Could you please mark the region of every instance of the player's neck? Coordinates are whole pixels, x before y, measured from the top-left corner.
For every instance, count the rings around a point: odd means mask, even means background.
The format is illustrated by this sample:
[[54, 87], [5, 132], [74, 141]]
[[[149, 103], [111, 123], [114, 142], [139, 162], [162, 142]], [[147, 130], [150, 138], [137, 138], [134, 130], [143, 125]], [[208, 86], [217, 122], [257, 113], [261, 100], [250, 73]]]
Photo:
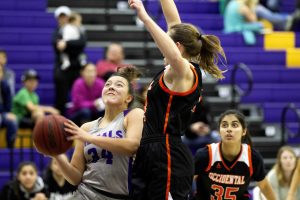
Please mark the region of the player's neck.
[[235, 144], [237, 145], [230, 144], [226, 144], [222, 143], [221, 148], [222, 155], [226, 160], [231, 161], [235, 160], [236, 158], [239, 154], [241, 150], [241, 144]]
[[116, 108], [107, 108], [105, 109], [105, 113], [102, 119], [100, 124], [101, 126], [111, 122], [122, 112], [126, 109], [122, 108], [118, 108], [114, 107]]

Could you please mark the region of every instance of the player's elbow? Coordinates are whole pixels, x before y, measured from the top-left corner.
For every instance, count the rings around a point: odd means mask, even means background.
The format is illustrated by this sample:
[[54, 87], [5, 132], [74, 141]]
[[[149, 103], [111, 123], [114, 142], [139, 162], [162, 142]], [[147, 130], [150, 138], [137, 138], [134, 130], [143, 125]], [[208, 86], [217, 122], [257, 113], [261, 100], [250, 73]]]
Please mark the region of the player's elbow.
[[128, 147], [130, 148], [127, 149], [127, 153], [132, 156], [133, 155], [136, 153], [140, 145], [140, 142], [135, 140], [134, 140], [132, 141], [131, 141], [129, 146]]

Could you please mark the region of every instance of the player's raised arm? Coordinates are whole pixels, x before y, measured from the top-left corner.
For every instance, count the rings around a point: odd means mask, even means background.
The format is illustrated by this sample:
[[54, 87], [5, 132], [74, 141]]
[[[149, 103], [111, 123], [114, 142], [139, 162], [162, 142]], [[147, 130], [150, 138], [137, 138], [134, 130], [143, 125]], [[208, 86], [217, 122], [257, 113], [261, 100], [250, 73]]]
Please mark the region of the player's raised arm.
[[191, 71], [189, 65], [188, 61], [182, 57], [180, 50], [184, 52], [184, 48], [179, 42], [175, 44], [168, 34], [163, 31], [151, 18], [146, 11], [141, 0], [129, 0], [129, 4], [131, 8], [135, 9], [140, 20], [142, 21], [154, 40], [161, 52], [165, 57], [167, 61], [172, 67], [171, 67], [173, 71], [173, 75], [179, 77], [185, 77], [189, 73], [191, 78], [193, 76]]
[[180, 24], [181, 22], [181, 21], [178, 10], [174, 1], [172, 0], [160, 0], [161, 6], [167, 23], [168, 29], [169, 31], [171, 26], [172, 27], [173, 25]]

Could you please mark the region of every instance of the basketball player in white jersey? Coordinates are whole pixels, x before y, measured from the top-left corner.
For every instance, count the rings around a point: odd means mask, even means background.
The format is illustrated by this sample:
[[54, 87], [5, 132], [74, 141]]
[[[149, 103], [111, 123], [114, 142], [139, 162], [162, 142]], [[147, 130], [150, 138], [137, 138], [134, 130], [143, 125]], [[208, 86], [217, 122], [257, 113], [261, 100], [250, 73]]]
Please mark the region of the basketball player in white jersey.
[[65, 124], [65, 130], [71, 134], [69, 139], [76, 140], [76, 144], [74, 153], [70, 163], [61, 156], [54, 156], [54, 158], [61, 169], [65, 178], [73, 185], [78, 185], [78, 189], [73, 195], [72, 200], [99, 200], [128, 199], [130, 187], [130, 175], [132, 161], [132, 157], [135, 153], [139, 146], [141, 137], [143, 120], [144, 113], [142, 109], [136, 108], [129, 110], [128, 109], [133, 100], [133, 90], [131, 86], [132, 80], [136, 79], [138, 74], [135, 68], [131, 67], [127, 67], [113, 74], [107, 81], [102, 92], [102, 98], [105, 105], [105, 112], [104, 117], [91, 122], [86, 123], [80, 128], [71, 121]]

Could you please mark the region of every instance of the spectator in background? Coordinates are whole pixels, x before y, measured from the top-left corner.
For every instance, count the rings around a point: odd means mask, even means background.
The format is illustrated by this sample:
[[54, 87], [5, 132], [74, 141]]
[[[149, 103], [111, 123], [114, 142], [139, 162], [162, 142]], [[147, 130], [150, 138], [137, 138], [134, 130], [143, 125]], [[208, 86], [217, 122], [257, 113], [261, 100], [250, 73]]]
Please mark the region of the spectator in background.
[[29, 69], [22, 75], [21, 79], [24, 85], [17, 93], [13, 99], [13, 107], [12, 109], [14, 114], [16, 114], [19, 121], [25, 120], [26, 122], [29, 119], [33, 120], [33, 122], [35, 122], [39, 119], [43, 117], [46, 113], [53, 114], [59, 114], [58, 110], [50, 106], [47, 106], [39, 105], [39, 97], [35, 91], [38, 86], [39, 77], [38, 73], [34, 70], [33, 69]]
[[0, 128], [4, 127], [5, 129], [6, 127], [6, 137], [7, 147], [9, 148], [13, 148], [15, 140], [18, 127], [17, 118], [12, 112], [11, 114], [12, 100], [12, 96], [10, 88], [7, 82], [4, 78], [4, 74], [3, 65], [0, 64]]
[[264, 29], [263, 24], [257, 21], [257, 17], [255, 12], [255, 8], [257, 1], [258, 0], [231, 0], [228, 4], [225, 9], [224, 16], [224, 29], [225, 33], [229, 33], [238, 32], [242, 33], [245, 41], [247, 44], [252, 45], [256, 43], [255, 32], [260, 32]]
[[18, 167], [17, 172], [16, 179], [10, 182], [4, 186], [0, 195], [0, 199], [3, 200], [46, 200], [49, 195], [47, 190], [44, 185], [42, 178], [38, 176], [38, 173], [37, 168], [35, 164], [31, 162], [22, 162]]
[[14, 96], [15, 92], [15, 74], [11, 69], [7, 68], [7, 54], [5, 50], [0, 50], [0, 62], [2, 73], [2, 79], [6, 81], [7, 82], [9, 86], [11, 91], [11, 95]]
[[[235, 20], [232, 17], [238, 13], [245, 17], [245, 21], [243, 25], [243, 31], [251, 30], [255, 32], [262, 32], [262, 30], [256, 27], [259, 20], [265, 20], [269, 21], [272, 25], [274, 30], [289, 30], [293, 29], [293, 25], [295, 20], [299, 18], [295, 13], [291, 15], [288, 14], [276, 13], [264, 6], [257, 0], [231, 0], [226, 8], [225, 8], [225, 13], [224, 18], [226, 17], [230, 20]], [[231, 21], [225, 20], [225, 32], [227, 32], [229, 27], [235, 27], [236, 28], [241, 25], [237, 24], [233, 24], [238, 21]], [[238, 2], [245, 5], [245, 6], [236, 7]], [[251, 38], [249, 34], [244, 36], [249, 40]], [[240, 33], [240, 30], [234, 30]], [[242, 33], [246, 34], [248, 32], [244, 32]], [[229, 9], [227, 12], [226, 10]], [[234, 12], [236, 13], [229, 13]]]
[[[62, 28], [68, 23], [69, 17], [71, 14], [71, 9], [65, 6], [59, 6], [55, 11], [54, 15], [58, 22], [58, 26], [55, 30], [53, 35], [52, 42], [55, 54], [54, 83], [55, 81], [55, 107], [63, 114], [64, 114], [67, 101], [68, 101], [69, 93], [74, 81], [79, 77], [81, 68], [82, 58], [83, 53], [86, 43], [86, 36], [84, 32], [80, 32], [80, 38], [74, 40], [64, 41], [62, 35]], [[62, 64], [61, 53], [63, 52], [69, 55], [70, 65], [67, 69], [62, 69]]]
[[107, 80], [110, 76], [112, 74], [117, 71], [117, 68], [126, 66], [127, 65], [123, 63], [125, 55], [124, 54], [124, 50], [121, 44], [115, 43], [113, 43], [108, 46], [108, 47], [105, 54], [105, 59], [103, 60], [98, 61], [96, 65], [97, 67], [97, 73], [98, 77], [102, 78], [105, 80]]
[[73, 121], [78, 125], [81, 125], [87, 121], [91, 121], [101, 116], [101, 112], [104, 111], [104, 104], [101, 98], [102, 94], [102, 90], [104, 86], [105, 82], [101, 79], [97, 77], [97, 74], [95, 64], [89, 63], [82, 68], [81, 74], [81, 78], [77, 79], [72, 87], [71, 98], [73, 105], [70, 109], [68, 114], [69, 118]]
[[[62, 37], [63, 41], [67, 42], [71, 40], [79, 40], [80, 38], [81, 33], [83, 33], [85, 32], [82, 26], [82, 18], [80, 14], [76, 13], [73, 12], [70, 16], [68, 21], [69, 23], [64, 26], [63, 26], [61, 31], [62, 33]], [[61, 69], [66, 70], [69, 66], [70, 68], [70, 59], [68, 54], [67, 53], [63, 51], [61, 54], [61, 58], [62, 62]], [[85, 54], [83, 53], [79, 56], [80, 62], [80, 63], [82, 66], [86, 64]]]
[[[49, 200], [65, 200], [70, 199], [71, 195], [72, 197], [72, 192], [76, 190], [76, 187], [72, 185], [64, 178], [60, 169], [57, 164], [57, 162], [53, 159], [52, 159], [44, 174], [44, 178], [43, 176], [44, 181], [47, 186], [48, 191], [50, 194]], [[68, 160], [68, 158], [65, 154], [61, 155], [67, 160]]]
[[[296, 168], [297, 162], [297, 157], [294, 151], [291, 147], [287, 146], [284, 146], [279, 149], [277, 156], [276, 162], [274, 166], [268, 174], [267, 177], [273, 189], [273, 190], [277, 197], [277, 200], [285, 200], [288, 194], [288, 192], [292, 178]], [[266, 199], [258, 187], [255, 187], [253, 193], [253, 200], [264, 200]], [[295, 191], [294, 195], [296, 199], [300, 199], [300, 187], [298, 186], [296, 191]]]
[[211, 117], [209, 114], [209, 106], [202, 101], [197, 104], [189, 126], [188, 127], [185, 132], [185, 134], [182, 138], [183, 142], [190, 148], [193, 154], [195, 154], [196, 150], [204, 147], [208, 144], [219, 142], [220, 140], [219, 134], [215, 131], [211, 130]]

